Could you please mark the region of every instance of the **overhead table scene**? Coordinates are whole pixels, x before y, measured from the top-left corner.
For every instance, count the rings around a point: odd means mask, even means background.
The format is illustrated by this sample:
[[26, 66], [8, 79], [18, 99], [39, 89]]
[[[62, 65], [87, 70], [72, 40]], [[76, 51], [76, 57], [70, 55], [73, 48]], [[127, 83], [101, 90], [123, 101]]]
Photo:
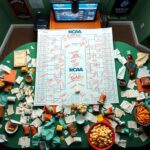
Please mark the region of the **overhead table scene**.
[[[88, 148], [90, 147], [109, 148], [114, 145], [118, 145], [119, 147], [130, 148], [142, 147], [150, 143], [150, 132], [149, 128], [150, 120], [150, 99], [149, 95], [150, 89], [150, 76], [149, 71], [150, 69], [149, 54], [140, 52], [135, 48], [126, 43], [118, 41], [111, 43], [111, 37], [103, 36], [104, 39], [108, 39], [104, 46], [100, 41], [92, 40], [95, 36], [77, 36], [83, 34], [84, 30], [78, 30], [78, 34], [74, 30], [71, 37], [67, 34], [66, 43], [60, 43], [65, 46], [60, 48], [57, 34], [52, 40], [47, 42], [46, 38], [49, 39], [53, 33], [47, 34], [43, 40], [43, 36], [39, 37], [39, 43], [29, 43], [18, 47], [2, 60], [0, 67], [0, 104], [0, 142], [10, 148], [23, 148], [27, 147], [32, 148], [72, 148]], [[70, 47], [77, 52], [72, 51], [66, 52]], [[49, 31], [41, 31], [42, 36]], [[62, 52], [58, 53], [58, 50], [63, 50], [66, 49], [65, 53]], [[69, 76], [71, 80], [76, 85], [70, 84]], [[72, 74], [77, 76], [77, 78], [73, 78]], [[68, 45], [72, 40], [72, 46]], [[54, 71], [61, 71], [59, 74]], [[77, 49], [73, 49], [75, 44]], [[69, 31], [64, 29], [62, 32]], [[74, 41], [75, 36], [78, 40]], [[61, 64], [64, 60], [65, 65]], [[97, 35], [100, 32], [98, 28]], [[57, 58], [58, 54], [62, 56]], [[54, 64], [57, 60], [58, 64]], [[103, 54], [101, 50], [105, 51]], [[69, 63], [70, 60], [73, 64]], [[74, 59], [71, 59], [72, 55]], [[80, 40], [80, 38], [85, 40]], [[70, 76], [70, 71], [72, 75]]]

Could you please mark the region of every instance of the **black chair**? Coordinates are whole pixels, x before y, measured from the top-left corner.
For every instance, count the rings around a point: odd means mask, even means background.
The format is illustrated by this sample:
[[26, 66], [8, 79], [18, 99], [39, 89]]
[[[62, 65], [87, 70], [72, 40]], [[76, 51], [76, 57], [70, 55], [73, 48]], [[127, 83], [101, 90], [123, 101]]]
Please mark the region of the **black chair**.
[[38, 13], [35, 18], [34, 25], [33, 31], [34, 30], [36, 33], [38, 29], [48, 29], [49, 27], [50, 15], [48, 14]]

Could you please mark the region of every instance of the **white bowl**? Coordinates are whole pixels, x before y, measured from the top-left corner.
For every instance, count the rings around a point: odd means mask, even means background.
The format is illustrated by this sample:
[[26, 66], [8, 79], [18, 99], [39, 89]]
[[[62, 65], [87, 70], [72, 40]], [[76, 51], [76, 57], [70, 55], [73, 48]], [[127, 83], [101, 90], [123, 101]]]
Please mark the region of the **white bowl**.
[[[5, 126], [5, 131], [9, 134], [14, 134], [18, 129], [18, 124], [16, 124], [16, 129], [15, 127], [14, 131], [12, 131], [8, 130], [8, 124], [12, 122], [8, 121], [7, 122]], [[13, 124], [14, 124], [14, 123], [13, 122]]]

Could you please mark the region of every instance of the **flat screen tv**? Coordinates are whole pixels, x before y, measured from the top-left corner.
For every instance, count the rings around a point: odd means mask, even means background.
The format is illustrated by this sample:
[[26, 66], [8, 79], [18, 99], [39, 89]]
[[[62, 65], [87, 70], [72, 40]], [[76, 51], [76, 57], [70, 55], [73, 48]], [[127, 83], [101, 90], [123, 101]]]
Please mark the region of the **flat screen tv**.
[[52, 4], [52, 7], [54, 15], [56, 21], [94, 21], [96, 16], [96, 14], [98, 7], [98, 3], [90, 3], [88, 4], [89, 3], [84, 4], [86, 3], [80, 3], [78, 4], [78, 8], [77, 12], [74, 13], [72, 9], [72, 4], [70, 3], [65, 3], [63, 4]]

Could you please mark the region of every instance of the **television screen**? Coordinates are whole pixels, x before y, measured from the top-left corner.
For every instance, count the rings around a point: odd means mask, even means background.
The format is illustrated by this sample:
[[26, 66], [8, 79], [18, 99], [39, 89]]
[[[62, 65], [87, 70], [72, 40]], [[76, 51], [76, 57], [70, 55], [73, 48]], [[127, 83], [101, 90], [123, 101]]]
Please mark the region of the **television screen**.
[[72, 9], [72, 4], [52, 4], [52, 6], [56, 22], [57, 21], [93, 21], [95, 18], [96, 13], [98, 5], [97, 3], [93, 4], [93, 3], [91, 4], [78, 4], [79, 6], [78, 11], [77, 13], [73, 13], [71, 7]]

